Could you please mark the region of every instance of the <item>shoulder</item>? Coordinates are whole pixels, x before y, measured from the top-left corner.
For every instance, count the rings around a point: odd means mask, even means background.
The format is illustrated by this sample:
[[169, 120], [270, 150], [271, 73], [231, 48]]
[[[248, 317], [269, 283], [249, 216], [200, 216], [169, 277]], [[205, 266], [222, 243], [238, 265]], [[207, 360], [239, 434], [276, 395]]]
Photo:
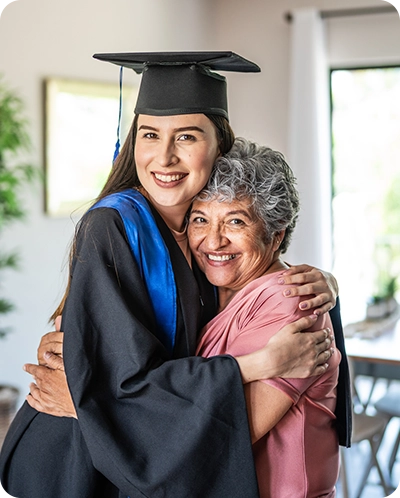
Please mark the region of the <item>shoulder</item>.
[[117, 210], [103, 207], [99, 207], [88, 211], [80, 220], [77, 232], [77, 238], [82, 240], [87, 238], [89, 236], [98, 239], [103, 239], [105, 235], [111, 231], [123, 232], [123, 224], [121, 216]]
[[301, 318], [298, 316], [300, 299], [298, 296], [290, 298], [286, 298], [282, 293], [287, 287], [282, 286], [279, 281], [282, 271], [277, 272], [265, 275], [256, 279], [249, 284], [242, 290], [243, 296], [247, 301], [247, 311], [250, 317], [263, 312], [273, 315], [277, 319], [280, 317], [291, 317], [294, 319]]
[[150, 213], [150, 208], [146, 200], [138, 191], [131, 189], [126, 190], [114, 193], [107, 196], [95, 203], [83, 217], [80, 223], [83, 233], [89, 232], [93, 234], [98, 230], [101, 234], [111, 229], [116, 229], [120, 231], [124, 231], [124, 226], [128, 218], [131, 224], [140, 224], [144, 213]]
[[90, 211], [100, 208], [108, 208], [116, 210], [123, 216], [126, 215], [130, 215], [133, 213], [150, 213], [151, 211], [149, 203], [141, 193], [133, 188], [129, 188], [121, 191], [113, 193], [101, 199], [93, 205]]
[[74, 243], [75, 247], [74, 256], [83, 261], [87, 261], [91, 258], [103, 258], [107, 261], [112, 260], [120, 253], [125, 253], [129, 246], [125, 225], [120, 213], [115, 209], [108, 207], [97, 207], [88, 211], [79, 222], [76, 232]]

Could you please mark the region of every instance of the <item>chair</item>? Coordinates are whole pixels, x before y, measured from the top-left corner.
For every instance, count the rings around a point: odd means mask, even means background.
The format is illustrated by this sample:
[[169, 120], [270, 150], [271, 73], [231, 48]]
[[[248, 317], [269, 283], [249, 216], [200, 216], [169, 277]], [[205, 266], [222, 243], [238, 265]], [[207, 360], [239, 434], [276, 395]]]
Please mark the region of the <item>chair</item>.
[[[368, 479], [370, 473], [373, 467], [377, 468], [380, 483], [387, 497], [390, 494], [391, 490], [377, 457], [377, 451], [382, 440], [387, 423], [387, 417], [380, 415], [370, 415], [363, 413], [353, 413], [353, 430], [352, 443], [356, 444], [366, 440], [369, 442], [371, 453], [370, 457], [362, 475], [357, 493], [353, 496], [360, 498]], [[346, 461], [349, 450], [341, 446], [340, 451], [341, 458], [340, 477], [342, 486], [343, 498], [349, 498], [347, 471], [348, 465]]]
[[[385, 431], [388, 421], [387, 416], [378, 414], [374, 415], [370, 415], [364, 412], [358, 413], [353, 410], [353, 422], [352, 445], [357, 444], [365, 440], [369, 442], [370, 452], [370, 457], [364, 468], [357, 493], [353, 496], [360, 498], [368, 479], [370, 473], [373, 467], [376, 467], [378, 473], [380, 484], [385, 492], [385, 496], [389, 495], [391, 491], [388, 478], [385, 476], [377, 457], [377, 453]], [[342, 487], [343, 498], [349, 498], [347, 471], [348, 464], [346, 462], [347, 456], [350, 450], [340, 446], [341, 465], [340, 468], [340, 479]], [[349, 366], [353, 397], [355, 392], [354, 371], [352, 362], [349, 357]]]
[[[377, 413], [386, 417], [389, 423], [392, 418], [396, 417], [400, 419], [400, 391], [396, 390], [389, 390], [386, 394], [379, 399], [374, 405]], [[400, 444], [400, 428], [391, 452], [388, 463], [389, 475], [392, 476], [394, 463], [395, 463]]]

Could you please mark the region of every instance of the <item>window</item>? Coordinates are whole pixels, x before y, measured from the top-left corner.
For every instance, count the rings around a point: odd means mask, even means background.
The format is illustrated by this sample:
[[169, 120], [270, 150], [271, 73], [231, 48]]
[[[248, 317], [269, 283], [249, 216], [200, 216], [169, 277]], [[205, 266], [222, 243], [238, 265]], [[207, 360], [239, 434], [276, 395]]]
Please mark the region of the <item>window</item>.
[[400, 66], [347, 69], [336, 69], [331, 71], [333, 165], [333, 212], [334, 274], [339, 281], [342, 306], [342, 316], [344, 324], [365, 318], [366, 304], [373, 296], [380, 296], [390, 291], [400, 273]]

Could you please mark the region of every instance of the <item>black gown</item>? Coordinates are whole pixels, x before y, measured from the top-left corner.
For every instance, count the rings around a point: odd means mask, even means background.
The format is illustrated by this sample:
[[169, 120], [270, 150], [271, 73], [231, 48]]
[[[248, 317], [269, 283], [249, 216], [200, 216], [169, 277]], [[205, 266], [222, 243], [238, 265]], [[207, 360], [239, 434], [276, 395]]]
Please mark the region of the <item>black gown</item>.
[[153, 307], [136, 262], [131, 252], [121, 218], [115, 210], [99, 208], [85, 215], [87, 222], [81, 227], [73, 265], [71, 290], [63, 313], [64, 359], [68, 382], [79, 420], [53, 417], [34, 411], [26, 402], [16, 415], [5, 440], [0, 457], [0, 477], [5, 491], [19, 498], [78, 498], [151, 497], [190, 498], [257, 498], [258, 492], [241, 377], [236, 361], [227, 355], [208, 359], [194, 357], [198, 330], [215, 314], [215, 292], [197, 268], [192, 272], [171, 233], [157, 213], [153, 213], [169, 251], [175, 277], [178, 299], [176, 339], [172, 357], [153, 333], [156, 325]]

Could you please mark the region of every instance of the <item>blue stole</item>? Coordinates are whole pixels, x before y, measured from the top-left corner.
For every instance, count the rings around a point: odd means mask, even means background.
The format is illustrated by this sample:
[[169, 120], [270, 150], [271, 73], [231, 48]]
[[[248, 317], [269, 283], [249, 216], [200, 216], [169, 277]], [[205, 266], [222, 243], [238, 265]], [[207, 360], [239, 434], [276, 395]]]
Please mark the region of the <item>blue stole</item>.
[[111, 194], [97, 202], [91, 209], [102, 208], [111, 208], [117, 210], [123, 222], [130, 247], [148, 291], [152, 304], [158, 330], [152, 331], [171, 355], [175, 344], [177, 313], [177, 294], [174, 274], [169, 252], [164, 240], [161, 235], [146, 199], [137, 191], [133, 189], [128, 189], [118, 193]]

